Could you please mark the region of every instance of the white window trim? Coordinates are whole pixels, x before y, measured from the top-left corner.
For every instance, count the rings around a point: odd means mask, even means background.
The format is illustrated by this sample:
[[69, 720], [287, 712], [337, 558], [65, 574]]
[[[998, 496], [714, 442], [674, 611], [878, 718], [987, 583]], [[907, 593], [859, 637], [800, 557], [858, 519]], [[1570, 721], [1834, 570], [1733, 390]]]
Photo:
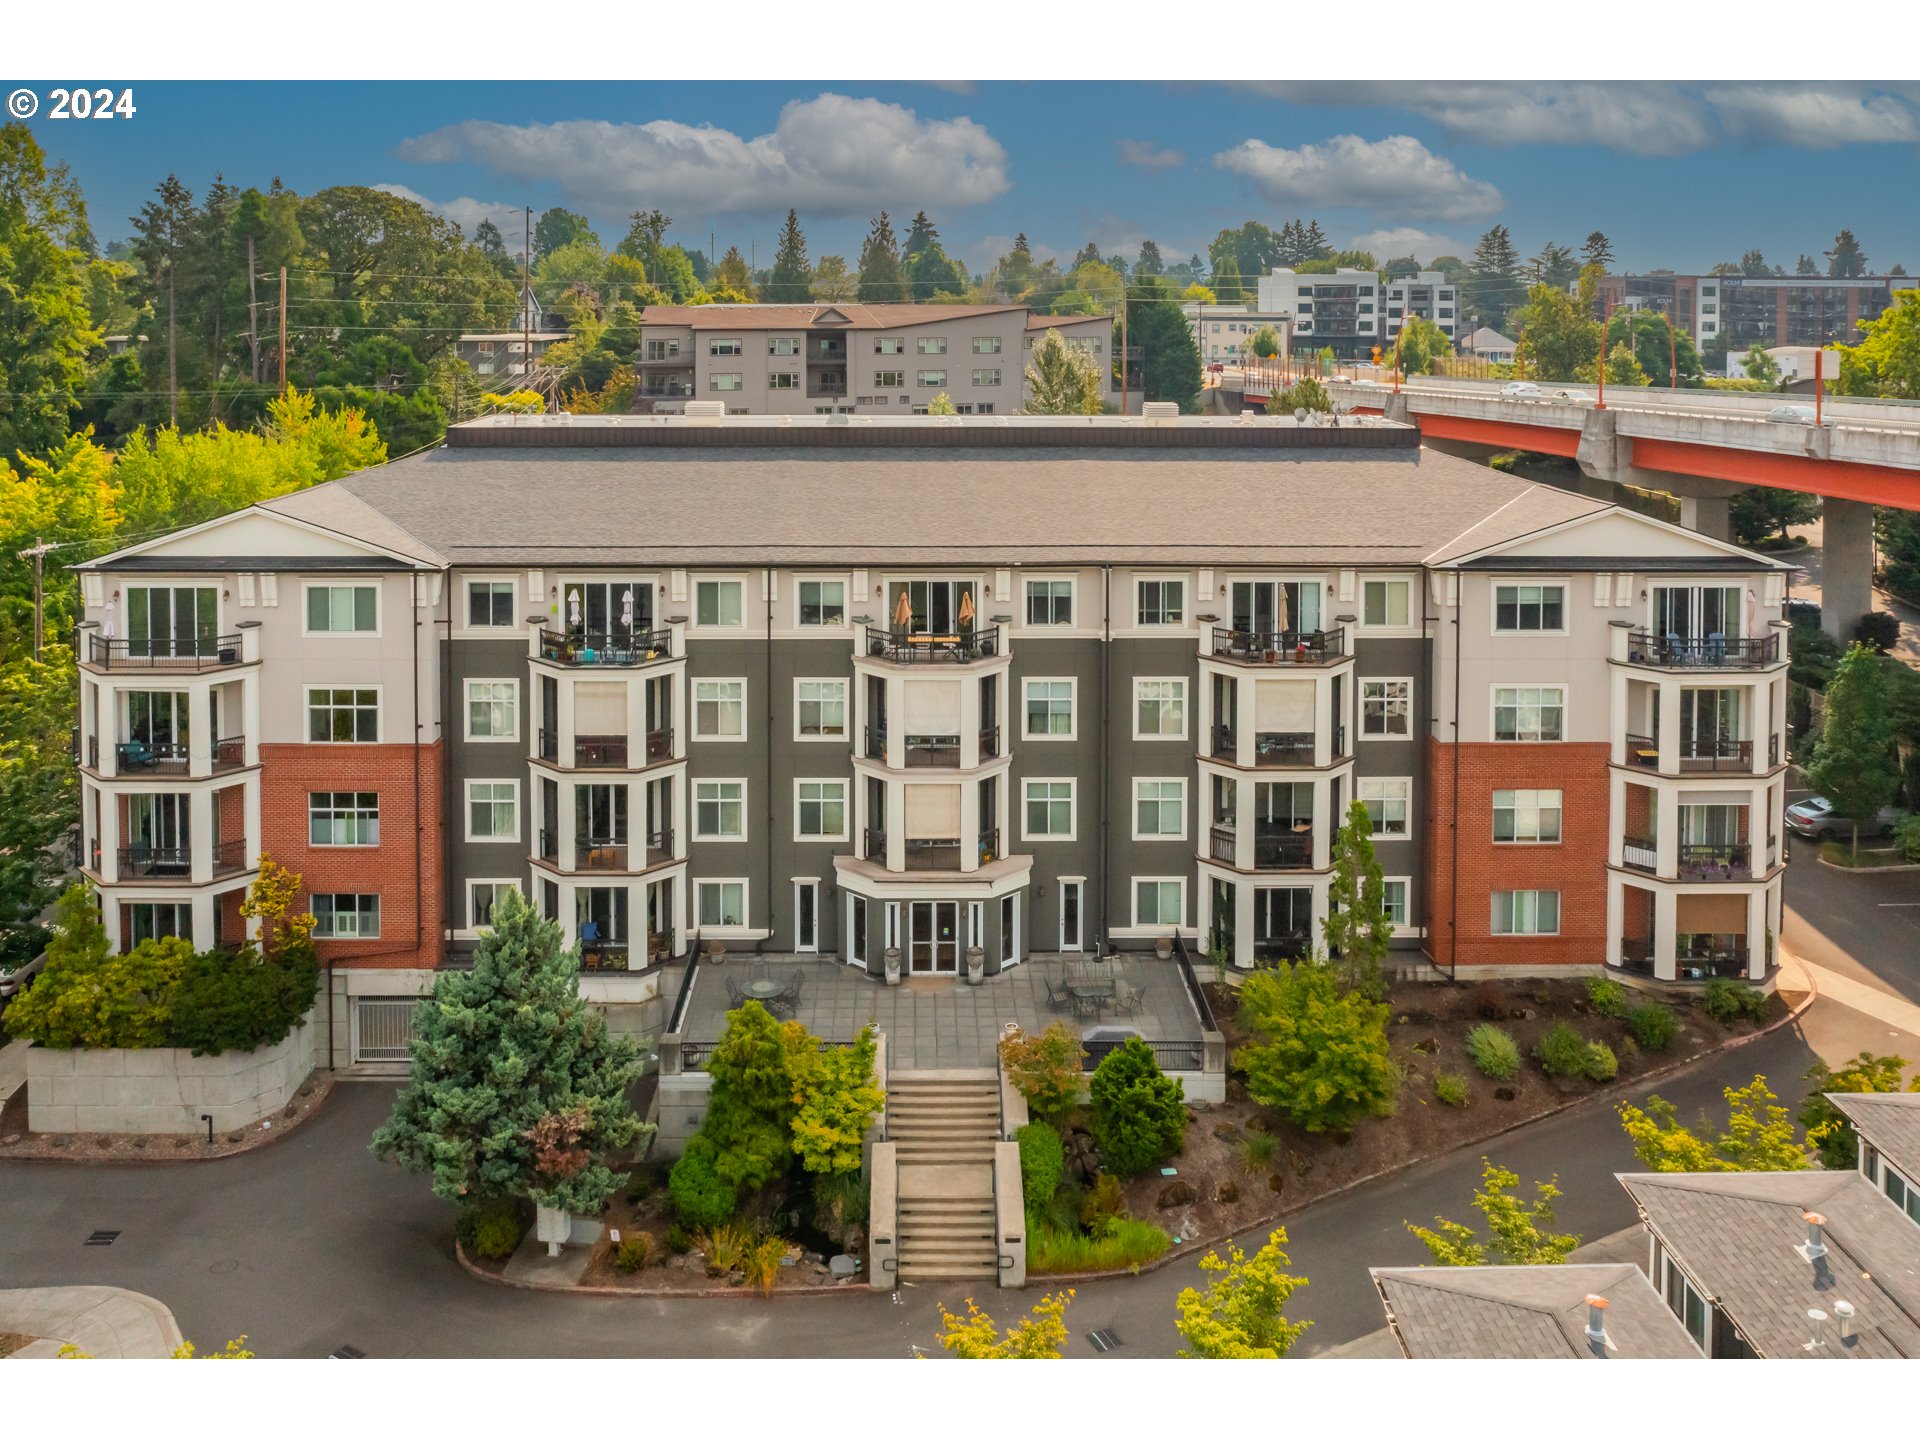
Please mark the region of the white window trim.
[[[1194, 579], [1189, 572], [1133, 572], [1132, 583], [1132, 629], [1155, 633], [1165, 633], [1191, 630], [1194, 624], [1193, 613], [1196, 600]], [[1178, 623], [1146, 622], [1140, 619], [1140, 587], [1143, 583], [1176, 582], [1181, 586], [1181, 604], [1183, 619]]]
[[[1054, 633], [1070, 632], [1078, 628], [1080, 589], [1077, 576], [1071, 573], [1033, 573], [1021, 572], [1017, 578], [1017, 596], [1019, 628]], [[1036, 624], [1030, 621], [1028, 586], [1033, 583], [1055, 583], [1064, 582], [1068, 585], [1069, 617], [1065, 623]]]
[[[1383, 841], [1392, 842], [1404, 842], [1412, 839], [1415, 831], [1414, 801], [1412, 778], [1408, 776], [1385, 776], [1370, 775], [1354, 777], [1354, 798], [1364, 801], [1368, 798], [1364, 792], [1368, 785], [1395, 784], [1404, 787], [1405, 821], [1406, 828], [1404, 833], [1396, 834], [1370, 830], [1370, 839], [1377, 844]], [[1380, 798], [1391, 799], [1396, 797], [1385, 796]]]
[[[689, 629], [694, 631], [717, 632], [741, 632], [748, 629], [748, 577], [743, 574], [720, 573], [695, 575], [689, 578]], [[702, 624], [699, 620], [699, 587], [706, 584], [730, 584], [737, 584], [740, 589], [740, 620], [736, 623]]]
[[[1129, 912], [1132, 927], [1136, 933], [1176, 933], [1185, 928], [1188, 910], [1187, 877], [1178, 875], [1136, 875], [1129, 878]], [[1177, 884], [1179, 897], [1178, 907], [1180, 918], [1171, 925], [1161, 920], [1147, 921], [1140, 916], [1138, 909], [1138, 888], [1141, 883], [1162, 884]]]
[[371, 793], [375, 795], [374, 822], [378, 826], [381, 808], [378, 790], [363, 791], [356, 788], [351, 790], [307, 791], [307, 810], [308, 824], [306, 845], [309, 849], [330, 851], [345, 850], [374, 850], [379, 848], [380, 842], [340, 844], [316, 844], [311, 840], [312, 798], [314, 794], [348, 794]]
[[[689, 781], [687, 804], [690, 838], [704, 844], [745, 844], [750, 829], [748, 809], [748, 781], [745, 777], [705, 776]], [[700, 833], [699, 827], [700, 785], [732, 784], [740, 786], [741, 832], [737, 835], [712, 835]]]
[[[1141, 743], [1164, 742], [1184, 743], [1189, 740], [1191, 725], [1192, 688], [1184, 676], [1135, 676], [1132, 689], [1132, 739]], [[1139, 725], [1141, 695], [1140, 688], [1143, 683], [1170, 683], [1176, 683], [1180, 688], [1181, 730], [1176, 734], [1142, 732]]]
[[[1137, 842], [1185, 842], [1192, 828], [1190, 821], [1190, 788], [1186, 777], [1172, 776], [1133, 777], [1131, 789], [1130, 820], [1133, 840]], [[1141, 799], [1141, 785], [1148, 784], [1178, 784], [1180, 791], [1180, 829], [1174, 833], [1142, 832], [1139, 827], [1139, 807]]]
[[[1058, 879], [1059, 898], [1056, 906], [1057, 932], [1061, 952], [1082, 953], [1087, 947], [1088, 916], [1086, 910], [1086, 876], [1063, 876]], [[1066, 890], [1069, 886], [1078, 887], [1080, 900], [1078, 910], [1078, 933], [1075, 945], [1067, 946], [1065, 929], [1066, 915], [1064, 902]]]
[[334, 897], [341, 895], [370, 896], [376, 899], [377, 922], [375, 931], [370, 934], [362, 932], [347, 936], [332, 934], [321, 935], [316, 928], [313, 936], [315, 940], [325, 942], [352, 943], [364, 940], [381, 939], [385, 908], [382, 893], [378, 891], [328, 891], [308, 892], [309, 908], [315, 895]]
[[[1569, 686], [1563, 682], [1541, 684], [1521, 681], [1507, 681], [1493, 683], [1489, 688], [1486, 735], [1489, 743], [1514, 745], [1537, 744], [1566, 744], [1569, 730], [1568, 699]], [[1518, 738], [1502, 740], [1497, 733], [1498, 692], [1503, 689], [1557, 690], [1560, 694], [1561, 730], [1560, 738], [1555, 740]]]
[[[300, 604], [301, 632], [303, 638], [324, 639], [376, 639], [382, 637], [384, 620], [383, 588], [378, 581], [367, 583], [352, 579], [340, 584], [314, 580], [302, 582]], [[373, 629], [368, 631], [313, 630], [309, 628], [309, 593], [317, 589], [330, 590], [340, 588], [370, 588], [375, 594], [375, 624]]]
[[454, 931], [455, 939], [474, 940], [481, 938], [482, 932], [475, 920], [473, 902], [473, 890], [476, 885], [510, 886], [524, 895], [524, 883], [520, 877], [499, 877], [473, 876], [465, 880], [464, 911], [465, 927]]
[[[793, 625], [796, 630], [809, 635], [849, 628], [851, 624], [851, 611], [854, 607], [856, 599], [850, 577], [844, 573], [817, 574], [804, 573], [791, 576], [793, 595], [792, 602]], [[804, 622], [802, 616], [801, 586], [808, 584], [837, 583], [842, 586], [842, 617], [840, 621], [815, 624]]]
[[[850, 781], [844, 777], [828, 776], [804, 776], [793, 779], [793, 838], [796, 843], [812, 843], [847, 842], [851, 839], [853, 802]], [[834, 784], [840, 786], [843, 823], [840, 833], [808, 834], [800, 829], [800, 787], [804, 784]]]
[[[749, 877], [722, 877], [702, 877], [693, 881], [692, 928], [703, 936], [728, 937], [750, 937], [755, 934], [749, 922], [752, 915]], [[742, 891], [741, 900], [742, 923], [737, 926], [719, 925], [707, 926], [700, 921], [700, 893], [706, 886], [739, 885]]]
[[[345, 746], [383, 743], [384, 731], [384, 684], [370, 685], [348, 682], [308, 684], [302, 687], [301, 727], [303, 738], [301, 743]], [[311, 697], [315, 691], [370, 690], [375, 694], [376, 737], [369, 741], [313, 741], [305, 737], [310, 735]]]
[[[1077, 839], [1078, 818], [1077, 795], [1077, 778], [1070, 776], [1035, 776], [1022, 779], [1019, 796], [1021, 837], [1023, 841], [1035, 843], [1072, 842]], [[1035, 784], [1064, 784], [1068, 787], [1069, 821], [1069, 832], [1065, 834], [1037, 833], [1028, 829], [1028, 787]]]
[[[1373, 635], [1408, 635], [1421, 633], [1422, 622], [1416, 602], [1419, 596], [1418, 583], [1414, 576], [1399, 574], [1372, 575], [1363, 573], [1357, 577], [1357, 594], [1355, 607], [1358, 613], [1357, 628], [1362, 632]], [[1366, 620], [1366, 587], [1370, 584], [1403, 585], [1407, 593], [1407, 619], [1404, 623], [1385, 622], [1370, 625]]]
[[[474, 777], [463, 782], [463, 802], [462, 825], [465, 842], [475, 844], [522, 844], [524, 798], [519, 778], [509, 777]], [[510, 785], [513, 790], [513, 829], [511, 834], [479, 836], [473, 833], [472, 823], [473, 787], [480, 784], [491, 785]]]
[[[1533, 793], [1539, 794], [1544, 790], [1549, 790], [1561, 796], [1561, 803], [1556, 808], [1560, 817], [1559, 836], [1551, 840], [1517, 838], [1506, 840], [1499, 839], [1496, 835], [1491, 836], [1491, 843], [1498, 847], [1533, 849], [1558, 846], [1564, 844], [1565, 816], [1565, 797], [1564, 788], [1546, 787], [1530, 787]], [[1500, 807], [1490, 802], [1490, 832], [1495, 822], [1492, 814]], [[1518, 787], [1514, 787], [1514, 793], [1518, 793]], [[1494, 796], [1500, 792], [1496, 787]], [[1535, 806], [1536, 815], [1539, 807]]]
[[1396, 938], [1418, 936], [1421, 928], [1414, 922], [1412, 900], [1412, 877], [1405, 875], [1382, 875], [1383, 885], [1398, 883], [1404, 886], [1407, 897], [1407, 922], [1403, 925], [1394, 925], [1392, 934]]
[[[747, 677], [734, 677], [701, 675], [688, 678], [688, 724], [692, 740], [705, 744], [745, 743], [747, 739], [749, 682]], [[739, 735], [707, 734], [699, 731], [699, 687], [703, 684], [736, 684], [741, 687], [740, 698], [741, 726]]]
[[[525, 582], [523, 571], [497, 573], [470, 573], [462, 576], [460, 591], [460, 612], [453, 632], [456, 637], [502, 638], [511, 634], [523, 636], [526, 628], [523, 619], [524, 604], [520, 592]], [[507, 625], [474, 625], [471, 620], [470, 588], [475, 584], [504, 584], [509, 586], [513, 601], [513, 617]]]
[[[1358, 723], [1358, 738], [1362, 741], [1407, 743], [1418, 738], [1418, 729], [1414, 715], [1416, 688], [1415, 677], [1367, 675], [1356, 677], [1355, 683], [1359, 688], [1356, 704], [1356, 719]], [[1366, 698], [1365, 687], [1370, 684], [1404, 684], [1407, 688], [1408, 731], [1405, 735], [1368, 732], [1365, 728], [1366, 713], [1365, 706]]]
[[[1077, 740], [1078, 724], [1080, 709], [1078, 698], [1078, 676], [1029, 676], [1022, 679], [1021, 686], [1018, 739], [1023, 743], [1071, 742]], [[1026, 731], [1028, 712], [1028, 687], [1036, 683], [1056, 684], [1065, 682], [1070, 688], [1070, 725], [1066, 734], [1033, 734]]]
[[[845, 676], [795, 676], [793, 683], [793, 737], [796, 743], [821, 743], [844, 746], [848, 744], [853, 731], [851, 687]], [[838, 735], [810, 735], [802, 732], [800, 722], [801, 684], [834, 684], [840, 687], [844, 730]]]
[[[521, 741], [523, 700], [519, 681], [512, 677], [467, 677], [463, 684], [462, 707], [462, 723], [463, 739], [470, 744], [509, 743], [517, 744]], [[471, 687], [477, 684], [504, 684], [511, 687], [513, 696], [511, 733], [504, 735], [475, 735], [472, 730], [472, 702]]]
[[[1564, 892], [1533, 886], [1526, 886], [1504, 891], [1495, 889], [1489, 891], [1489, 937], [1496, 939], [1552, 938], [1560, 935], [1561, 911], [1564, 905]], [[1492, 909], [1493, 899], [1500, 893], [1515, 895], [1522, 893], [1540, 894], [1545, 893], [1556, 893], [1556, 927], [1553, 931], [1531, 930], [1527, 931], [1511, 930], [1503, 932], [1493, 928], [1494, 920]]]
[[[1488, 611], [1489, 635], [1518, 638], [1566, 636], [1570, 634], [1571, 606], [1573, 587], [1570, 577], [1529, 578], [1491, 581], [1488, 587]], [[1562, 591], [1561, 609], [1563, 624], [1557, 629], [1525, 630], [1502, 630], [1498, 628], [1498, 591], [1502, 585], [1519, 586], [1560, 587]]]
[[[792, 882], [794, 907], [794, 936], [796, 953], [816, 954], [821, 953], [821, 933], [823, 928], [821, 883], [818, 877], [795, 877]], [[800, 943], [800, 913], [802, 892], [810, 887], [814, 893], [814, 914], [813, 943], [807, 946]]]

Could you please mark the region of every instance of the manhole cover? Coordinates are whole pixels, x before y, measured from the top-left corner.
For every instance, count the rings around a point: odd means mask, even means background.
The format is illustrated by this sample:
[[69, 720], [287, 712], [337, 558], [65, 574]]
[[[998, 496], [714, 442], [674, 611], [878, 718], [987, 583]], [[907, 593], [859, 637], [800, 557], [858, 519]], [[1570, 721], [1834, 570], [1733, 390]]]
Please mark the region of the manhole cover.
[[1110, 1329], [1099, 1329], [1089, 1332], [1087, 1338], [1097, 1353], [1105, 1353], [1118, 1348], [1121, 1342], [1115, 1331]]
[[121, 1233], [119, 1230], [96, 1230], [90, 1234], [83, 1244], [87, 1246], [110, 1246], [118, 1239]]
[[238, 1267], [238, 1262], [228, 1259], [213, 1263], [209, 1268], [211, 1274], [224, 1274], [234, 1272]]
[[329, 1358], [350, 1359], [365, 1358], [365, 1352], [351, 1345], [342, 1345], [330, 1354]]

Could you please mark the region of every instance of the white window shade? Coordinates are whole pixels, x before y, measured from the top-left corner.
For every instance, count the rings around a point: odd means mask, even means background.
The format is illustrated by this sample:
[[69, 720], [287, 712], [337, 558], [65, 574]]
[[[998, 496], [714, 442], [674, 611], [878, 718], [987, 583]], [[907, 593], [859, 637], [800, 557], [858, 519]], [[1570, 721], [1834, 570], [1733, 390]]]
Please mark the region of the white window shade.
[[1260, 732], [1281, 733], [1312, 733], [1315, 729], [1315, 683], [1310, 680], [1261, 680], [1255, 682], [1255, 726]]
[[962, 731], [961, 681], [907, 680], [904, 685], [903, 710], [905, 733], [917, 736], [958, 735]]
[[904, 788], [904, 813], [905, 837], [910, 840], [941, 839], [955, 839], [961, 834], [961, 791], [959, 786], [927, 785], [909, 785]]
[[628, 721], [626, 685], [620, 682], [576, 682], [573, 691], [575, 733], [586, 735], [621, 735], [626, 733]]

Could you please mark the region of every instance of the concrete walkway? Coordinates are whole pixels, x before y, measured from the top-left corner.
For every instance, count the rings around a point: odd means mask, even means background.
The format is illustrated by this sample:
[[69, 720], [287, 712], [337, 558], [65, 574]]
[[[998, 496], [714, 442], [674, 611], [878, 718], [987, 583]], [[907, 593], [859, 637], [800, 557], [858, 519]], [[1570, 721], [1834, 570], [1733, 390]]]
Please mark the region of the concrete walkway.
[[1782, 947], [1778, 984], [1781, 990], [1812, 990], [1823, 1000], [1834, 1002], [1885, 1023], [1892, 1029], [1912, 1035], [1920, 1034], [1920, 1005], [1831, 969], [1805, 960]]
[[72, 1286], [51, 1288], [0, 1290], [0, 1331], [43, 1337], [13, 1353], [11, 1359], [56, 1358], [67, 1343], [91, 1358], [167, 1359], [184, 1341], [170, 1310], [154, 1298], [132, 1291], [110, 1286]]

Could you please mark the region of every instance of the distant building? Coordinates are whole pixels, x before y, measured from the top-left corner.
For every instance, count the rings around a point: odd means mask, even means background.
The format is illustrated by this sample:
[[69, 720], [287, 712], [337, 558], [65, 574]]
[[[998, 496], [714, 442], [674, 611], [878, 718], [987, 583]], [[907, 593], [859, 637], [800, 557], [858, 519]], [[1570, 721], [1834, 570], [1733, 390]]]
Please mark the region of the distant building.
[[1481, 327], [1473, 331], [1462, 348], [1462, 352], [1474, 358], [1494, 363], [1510, 364], [1514, 361], [1517, 345], [1514, 340], [1489, 327]]
[[1258, 311], [1264, 314], [1282, 313], [1292, 315], [1293, 352], [1331, 350], [1341, 360], [1369, 359], [1374, 346], [1382, 342], [1379, 275], [1371, 270], [1341, 269], [1329, 274], [1301, 274], [1283, 267], [1258, 279]]
[[526, 353], [530, 348], [533, 364], [537, 363], [551, 345], [567, 337], [568, 331], [564, 318], [547, 311], [531, 293], [525, 296], [524, 312], [513, 317], [513, 329], [465, 333], [458, 337], [454, 346], [454, 355], [469, 365], [481, 379], [522, 375], [530, 369]]
[[1703, 349], [1718, 341], [1730, 352], [1747, 350], [1753, 345], [1814, 347], [1859, 341], [1863, 324], [1874, 319], [1892, 302], [1893, 292], [1920, 284], [1910, 277], [1740, 276], [1701, 276], [1656, 270], [1644, 275], [1611, 275], [1601, 278], [1600, 301], [1616, 310], [1649, 310], [1668, 315], [1677, 329], [1690, 335]]
[[1272, 327], [1281, 339], [1281, 354], [1285, 353], [1293, 315], [1285, 311], [1270, 312], [1254, 307], [1187, 303], [1182, 307], [1194, 334], [1203, 364], [1220, 364], [1236, 365], [1253, 358], [1252, 339], [1263, 328]]
[[1417, 316], [1435, 324], [1452, 340], [1456, 340], [1464, 327], [1459, 304], [1459, 289], [1443, 271], [1421, 271], [1414, 275], [1393, 281], [1385, 287], [1385, 311], [1382, 335], [1389, 339], [1397, 335], [1406, 319]]
[[[1816, 357], [1822, 353], [1822, 346], [1775, 346], [1765, 350], [1778, 366], [1786, 388], [1812, 390], [1816, 377]], [[1729, 349], [1726, 359], [1726, 375], [1730, 378], [1747, 379], [1745, 364], [1750, 347]], [[1821, 375], [1830, 385], [1839, 375], [1839, 355], [1833, 350], [1827, 348], [1825, 361], [1821, 366]]]

